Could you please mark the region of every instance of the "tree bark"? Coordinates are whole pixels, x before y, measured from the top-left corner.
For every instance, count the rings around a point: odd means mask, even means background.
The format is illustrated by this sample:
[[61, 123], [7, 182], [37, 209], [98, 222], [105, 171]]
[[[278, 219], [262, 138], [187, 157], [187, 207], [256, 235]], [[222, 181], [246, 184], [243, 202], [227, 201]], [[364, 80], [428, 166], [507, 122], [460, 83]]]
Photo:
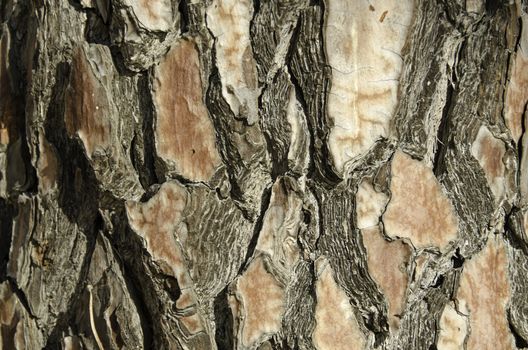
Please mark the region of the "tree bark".
[[528, 1], [487, 0], [150, 0], [2, 0], [0, 8], [0, 348], [5, 349], [513, 349], [528, 348], [528, 140], [525, 131], [528, 115]]

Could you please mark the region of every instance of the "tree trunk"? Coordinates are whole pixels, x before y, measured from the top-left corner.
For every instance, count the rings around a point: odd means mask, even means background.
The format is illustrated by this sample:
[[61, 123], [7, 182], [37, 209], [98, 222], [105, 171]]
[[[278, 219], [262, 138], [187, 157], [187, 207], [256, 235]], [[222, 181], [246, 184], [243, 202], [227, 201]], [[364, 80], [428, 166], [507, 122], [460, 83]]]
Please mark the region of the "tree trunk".
[[1, 0], [0, 15], [0, 349], [512, 349], [528, 347], [528, 136], [524, 135], [528, 116], [528, 2], [524, 0], [265, 0]]

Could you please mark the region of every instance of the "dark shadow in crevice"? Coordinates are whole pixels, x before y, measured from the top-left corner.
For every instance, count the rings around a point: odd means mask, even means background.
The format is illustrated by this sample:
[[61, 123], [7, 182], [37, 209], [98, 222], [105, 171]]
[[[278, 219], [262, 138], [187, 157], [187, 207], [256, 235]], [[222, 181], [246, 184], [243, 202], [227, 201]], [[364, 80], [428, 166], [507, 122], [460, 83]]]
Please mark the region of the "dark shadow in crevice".
[[[58, 150], [57, 157], [60, 164], [57, 181], [59, 192], [57, 202], [58, 206], [67, 218], [79, 228], [78, 235], [83, 235], [86, 240], [85, 253], [79, 273], [79, 279], [70, 300], [64, 302], [68, 304], [65, 312], [60, 313], [47, 341], [47, 347], [60, 343], [61, 334], [67, 330], [76, 312], [83, 292], [86, 287], [86, 276], [88, 272], [92, 255], [95, 248], [97, 234], [103, 230], [105, 224], [99, 213], [99, 208], [102, 198], [94, 172], [88, 160], [83, 146], [78, 138], [70, 138], [67, 133], [64, 119], [65, 109], [65, 93], [71, 73], [71, 68], [68, 63], [62, 62], [57, 65], [55, 77], [55, 84], [52, 89], [51, 100], [48, 108], [44, 127], [46, 139]], [[108, 203], [112, 202], [112, 198], [106, 198]]]
[[512, 334], [515, 340], [515, 344], [517, 348], [523, 349], [528, 348], [528, 340], [522, 337], [517, 330], [514, 324], [512, 319], [511, 310], [508, 310], [507, 313], [508, 322], [511, 334]]
[[17, 214], [16, 211], [16, 207], [7, 200], [3, 198], [0, 198], [0, 266], [0, 283], [4, 282], [7, 277], [7, 266], [9, 258], [9, 253], [11, 244], [12, 236], [12, 231], [13, 221]]
[[[138, 80], [137, 86], [139, 101], [139, 109], [142, 120], [141, 135], [136, 132], [134, 139], [141, 138], [142, 147], [139, 146], [130, 148], [136, 148], [133, 152], [132, 162], [139, 176], [140, 182], [144, 189], [148, 189], [152, 185], [160, 183], [156, 173], [155, 163], [156, 151], [154, 141], [154, 106], [150, 92], [149, 79], [149, 72], [141, 74]], [[141, 152], [141, 157], [137, 154]]]
[[218, 350], [227, 350], [234, 349], [233, 330], [233, 317], [228, 302], [228, 286], [226, 286], [216, 297], [214, 301], [214, 311], [216, 328], [215, 335], [215, 339]]

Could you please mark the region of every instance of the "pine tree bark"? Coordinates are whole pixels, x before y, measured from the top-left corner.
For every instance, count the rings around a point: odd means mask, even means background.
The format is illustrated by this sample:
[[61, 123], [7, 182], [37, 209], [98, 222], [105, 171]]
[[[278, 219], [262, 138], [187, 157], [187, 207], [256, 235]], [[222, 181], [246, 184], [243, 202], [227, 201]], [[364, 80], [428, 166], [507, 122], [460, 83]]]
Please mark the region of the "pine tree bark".
[[0, 349], [516, 349], [528, 347], [528, 182], [525, 126], [528, 115], [528, 3], [524, 0], [267, 0], [37, 0], [3, 0], [0, 7]]

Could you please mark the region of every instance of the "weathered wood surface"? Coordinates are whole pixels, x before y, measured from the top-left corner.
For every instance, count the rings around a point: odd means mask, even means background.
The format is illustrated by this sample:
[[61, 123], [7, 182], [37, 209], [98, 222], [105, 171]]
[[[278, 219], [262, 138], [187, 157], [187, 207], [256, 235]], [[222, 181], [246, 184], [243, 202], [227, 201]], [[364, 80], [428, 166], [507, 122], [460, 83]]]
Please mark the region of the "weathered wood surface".
[[515, 349], [528, 347], [528, 154], [528, 2], [524, 0], [371, 0], [6, 0], [0, 1], [0, 349], [425, 349]]

